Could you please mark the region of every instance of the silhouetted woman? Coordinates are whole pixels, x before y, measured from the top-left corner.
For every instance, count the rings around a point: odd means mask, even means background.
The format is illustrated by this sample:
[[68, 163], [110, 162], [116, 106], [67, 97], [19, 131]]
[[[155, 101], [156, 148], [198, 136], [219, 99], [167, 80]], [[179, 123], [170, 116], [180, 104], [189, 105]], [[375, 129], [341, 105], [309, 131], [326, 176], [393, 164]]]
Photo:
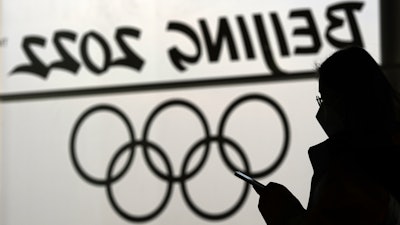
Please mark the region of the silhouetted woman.
[[397, 130], [391, 86], [375, 61], [363, 48], [351, 47], [336, 52], [322, 63], [318, 70], [320, 97], [316, 98], [320, 107], [316, 117], [329, 138], [325, 141], [309, 149], [309, 157], [314, 170], [308, 206], [304, 210], [299, 202], [284, 186], [274, 183], [270, 183], [260, 192], [259, 209], [268, 225], [279, 225], [310, 224], [321, 225], [325, 224], [378, 225], [389, 225], [400, 224], [400, 183], [400, 149], [394, 138]]

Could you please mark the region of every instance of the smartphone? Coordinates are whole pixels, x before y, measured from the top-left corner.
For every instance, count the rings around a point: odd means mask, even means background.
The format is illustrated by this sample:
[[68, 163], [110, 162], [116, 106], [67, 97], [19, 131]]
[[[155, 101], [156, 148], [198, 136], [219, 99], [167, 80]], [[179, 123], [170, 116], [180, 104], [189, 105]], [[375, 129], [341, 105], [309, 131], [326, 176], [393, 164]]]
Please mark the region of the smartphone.
[[234, 175], [240, 178], [253, 186], [257, 193], [264, 188], [264, 185], [251, 177], [244, 173], [240, 171], [235, 171]]

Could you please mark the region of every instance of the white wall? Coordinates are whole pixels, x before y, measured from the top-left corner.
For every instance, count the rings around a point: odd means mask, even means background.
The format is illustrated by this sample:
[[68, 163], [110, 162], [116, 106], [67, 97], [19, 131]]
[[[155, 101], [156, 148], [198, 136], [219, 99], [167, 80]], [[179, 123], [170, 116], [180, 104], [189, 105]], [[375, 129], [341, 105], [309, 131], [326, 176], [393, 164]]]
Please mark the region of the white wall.
[[[257, 178], [264, 183], [275, 181], [286, 185], [306, 207], [312, 171], [307, 154], [307, 148], [327, 138], [313, 116], [318, 108], [315, 97], [318, 93], [317, 80], [311, 76], [316, 66], [338, 48], [326, 36], [327, 32], [336, 40], [351, 40], [349, 20], [343, 9], [331, 14], [345, 20], [344, 25], [333, 31], [327, 31], [331, 21], [325, 15], [331, 5], [355, 3], [351, 1], [284, 1], [274, 2], [258, 0], [241, 1], [131, 0], [112, 1], [100, 0], [79, 1], [45, 0], [3, 0], [2, 16], [3, 32], [1, 36], [7, 38], [7, 45], [2, 47], [1, 72], [1, 156], [0, 225], [25, 224], [136, 224], [137, 218], [124, 218], [109, 201], [106, 185], [97, 185], [84, 177], [77, 168], [82, 168], [83, 173], [100, 179], [106, 176], [107, 169], [118, 150], [130, 141], [129, 134], [119, 114], [103, 110], [93, 111], [74, 132], [79, 120], [89, 108], [107, 105], [124, 114], [134, 130], [135, 154], [132, 165], [121, 180], [111, 185], [116, 200], [124, 212], [141, 218], [155, 210], [165, 194], [167, 182], [154, 174], [146, 161], [141, 144], [145, 142], [144, 132], [150, 115], [163, 104], [172, 103], [171, 107], [163, 109], [154, 119], [148, 134], [148, 143], [159, 146], [161, 153], [149, 149], [156, 168], [165, 174], [167, 170], [162, 153], [171, 164], [174, 177], [179, 176], [186, 157], [190, 156], [188, 172], [199, 164], [202, 147], [193, 155], [188, 155], [194, 144], [204, 139], [204, 131], [199, 118], [188, 105], [199, 109], [207, 122], [210, 136], [209, 158], [205, 161], [204, 168], [185, 184], [196, 206], [210, 216], [221, 215], [233, 205], [240, 196], [244, 183], [233, 176], [233, 170], [226, 165], [216, 140], [218, 136], [233, 141], [224, 145], [233, 164], [240, 169], [244, 169], [243, 154], [247, 157], [252, 173], [266, 170], [279, 155], [285, 139], [284, 127], [275, 106], [282, 110], [289, 125], [290, 140], [287, 154], [278, 168], [271, 173]], [[145, 220], [143, 224], [244, 224], [265, 224], [257, 210], [257, 194], [251, 190], [239, 209], [222, 220], [211, 219], [192, 209], [185, 199], [179, 181], [173, 180], [170, 200], [164, 210], [151, 220]], [[379, 62], [378, 1], [361, 1], [362, 7], [353, 11], [365, 47]], [[226, 44], [222, 45], [219, 61], [209, 59], [202, 25], [206, 24], [214, 41], [219, 25], [225, 22], [231, 27], [238, 58], [234, 60]], [[125, 55], [115, 35], [119, 29], [127, 27], [134, 33], [126, 33], [123, 42], [145, 62], [141, 68], [108, 65], [108, 70], [98, 74], [92, 67], [101, 69], [107, 55], [112, 62]], [[192, 56], [199, 50], [189, 36], [178, 29], [167, 29], [172, 24], [189, 28], [199, 39], [201, 54], [195, 63], [184, 62], [185, 71], [179, 70], [173, 63], [169, 50], [175, 47], [182, 53]], [[315, 43], [310, 35], [297, 35], [293, 33], [310, 26], [307, 15], [312, 15], [321, 45], [315, 53], [294, 53], [299, 47], [308, 48]], [[244, 96], [261, 96], [263, 101], [254, 97], [238, 105], [228, 116], [223, 135], [218, 135], [223, 116], [231, 104]], [[68, 65], [69, 70], [60, 68], [60, 50], [64, 47], [80, 68], [75, 71]], [[282, 54], [278, 34], [271, 15], [277, 15], [287, 42], [288, 55]], [[267, 36], [273, 61], [267, 57], [263, 48], [267, 43], [260, 44], [260, 21], [267, 30]], [[49, 72], [42, 73], [27, 56], [30, 49]], [[256, 57], [249, 56], [243, 41], [247, 33]], [[80, 167], [75, 166], [71, 153], [75, 149]], [[246, 23], [247, 32], [240, 29], [240, 18]], [[60, 48], [55, 42], [57, 35], [62, 35]], [[124, 165], [120, 158], [116, 171]], [[105, 45], [110, 51], [108, 55], [104, 51]], [[25, 40], [29, 49], [22, 47]]]

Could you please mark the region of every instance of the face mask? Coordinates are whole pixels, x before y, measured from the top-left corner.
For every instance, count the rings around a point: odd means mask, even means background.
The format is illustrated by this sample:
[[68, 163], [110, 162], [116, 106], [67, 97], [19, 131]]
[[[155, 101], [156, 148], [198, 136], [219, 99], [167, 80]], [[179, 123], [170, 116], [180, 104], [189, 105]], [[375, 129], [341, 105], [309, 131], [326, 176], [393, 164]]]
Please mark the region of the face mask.
[[327, 105], [321, 105], [317, 113], [316, 118], [325, 132], [328, 136], [329, 137], [331, 137], [336, 134], [344, 130], [344, 126], [343, 119], [335, 111], [328, 108]]

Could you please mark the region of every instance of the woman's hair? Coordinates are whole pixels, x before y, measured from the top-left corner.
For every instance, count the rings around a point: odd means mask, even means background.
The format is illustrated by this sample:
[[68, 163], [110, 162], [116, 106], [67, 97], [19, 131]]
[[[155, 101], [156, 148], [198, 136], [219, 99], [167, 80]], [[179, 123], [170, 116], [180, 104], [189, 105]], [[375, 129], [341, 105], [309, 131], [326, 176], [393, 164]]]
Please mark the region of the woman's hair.
[[395, 114], [393, 102], [393, 92], [390, 85], [379, 66], [371, 56], [364, 49], [357, 47], [350, 47], [336, 52], [323, 62], [318, 70], [319, 76], [320, 92], [328, 91], [334, 97], [339, 98], [346, 112], [346, 123], [353, 123], [360, 128], [369, 130], [380, 129], [387, 129], [394, 125], [395, 121]]
[[[356, 162], [374, 179], [384, 186], [399, 203], [400, 201], [400, 184], [399, 180], [400, 164], [399, 165], [400, 154], [399, 147], [391, 144], [391, 135], [396, 124], [396, 120], [394, 104], [394, 92], [379, 66], [369, 54], [364, 49], [356, 47], [351, 47], [339, 51], [335, 53], [322, 63], [318, 70], [319, 74], [319, 82], [321, 95], [326, 91], [329, 92], [327, 102], [333, 98], [340, 102], [341, 108], [345, 113], [344, 121], [352, 134], [359, 135], [362, 141], [361, 143], [357, 142], [357, 146], [362, 147], [357, 150], [352, 149], [356, 152], [355, 159], [351, 162]], [[373, 145], [376, 140], [379, 145], [379, 148]], [[363, 150], [363, 154], [358, 154], [359, 149]], [[390, 142], [378, 142], [381, 140]]]

